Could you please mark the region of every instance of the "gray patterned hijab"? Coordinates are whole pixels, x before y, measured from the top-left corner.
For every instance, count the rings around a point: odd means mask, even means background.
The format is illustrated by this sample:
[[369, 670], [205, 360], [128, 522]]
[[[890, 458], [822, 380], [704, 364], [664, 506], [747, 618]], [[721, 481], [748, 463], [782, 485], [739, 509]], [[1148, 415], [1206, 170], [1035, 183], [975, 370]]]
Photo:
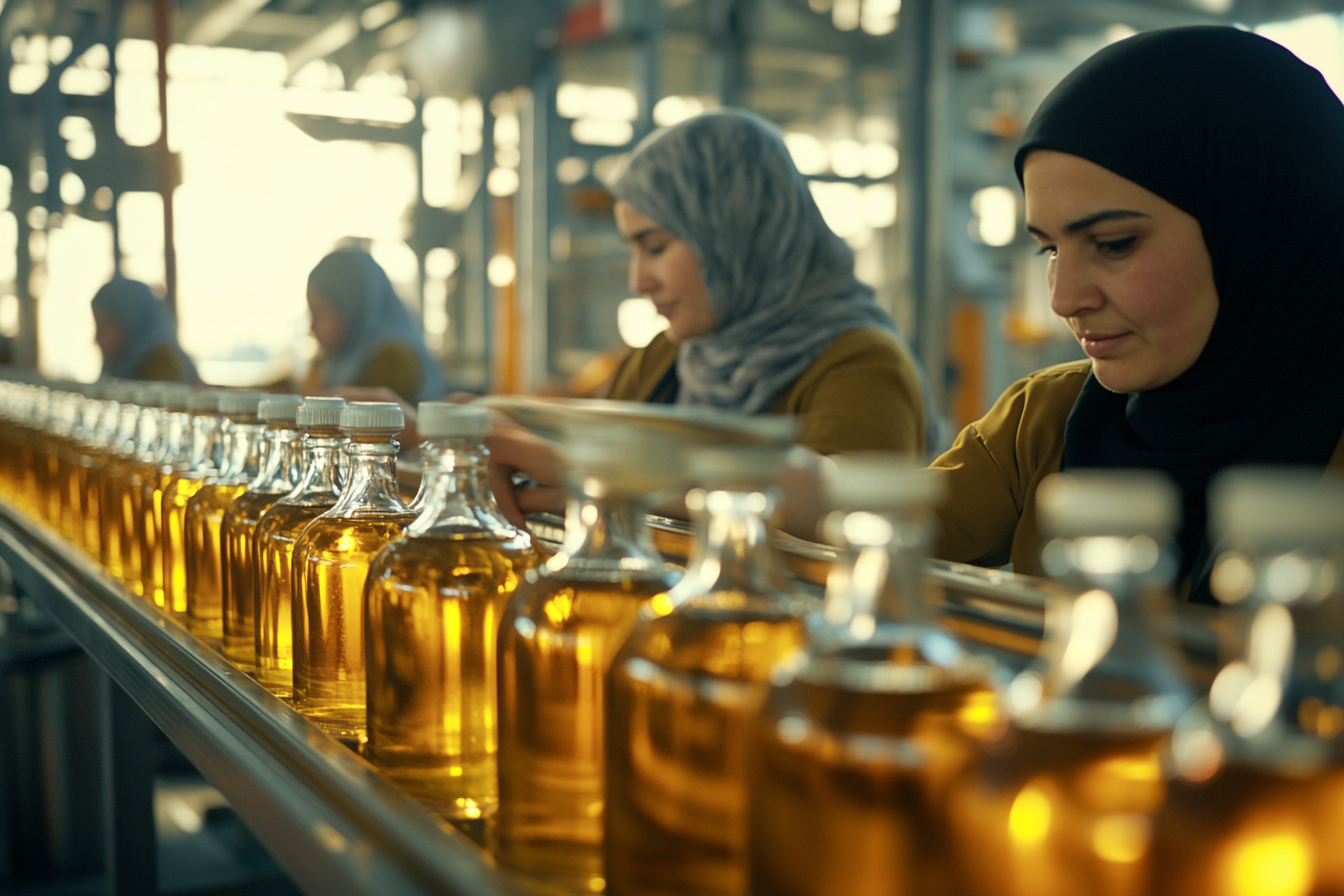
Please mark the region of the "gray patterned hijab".
[[610, 186], [613, 194], [691, 246], [701, 266], [718, 326], [715, 331], [682, 342], [677, 358], [678, 403], [760, 413], [825, 351], [836, 337], [857, 329], [874, 328], [897, 334], [892, 318], [874, 302], [872, 289], [855, 279], [853, 254], [843, 240], [830, 230], [775, 127], [744, 111], [726, 110], [701, 115], [646, 137]]

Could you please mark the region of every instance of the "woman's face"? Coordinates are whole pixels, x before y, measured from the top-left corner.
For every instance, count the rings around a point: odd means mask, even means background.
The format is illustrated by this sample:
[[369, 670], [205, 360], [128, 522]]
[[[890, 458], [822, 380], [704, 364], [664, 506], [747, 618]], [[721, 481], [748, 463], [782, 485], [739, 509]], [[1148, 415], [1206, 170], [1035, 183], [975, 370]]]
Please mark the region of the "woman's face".
[[654, 303], [658, 312], [669, 320], [671, 337], [680, 341], [713, 332], [717, 327], [708, 290], [699, 264], [690, 246], [626, 203], [618, 200], [614, 210], [618, 229], [631, 248], [629, 284], [632, 291], [648, 296]]
[[99, 347], [104, 358], [109, 360], [116, 357], [122, 349], [124, 338], [121, 327], [109, 318], [95, 310], [93, 314], [95, 322], [95, 342]]
[[1047, 276], [1053, 311], [1064, 319], [1093, 363], [1093, 373], [1102, 386], [1114, 392], [1129, 393], [1153, 389], [1169, 383], [1192, 366], [1203, 351], [1213, 327], [1219, 304], [1209, 255], [1196, 219], [1148, 190], [1085, 159], [1055, 151], [1037, 150], [1028, 155], [1024, 165], [1027, 228], [1049, 257]]
[[344, 318], [329, 301], [310, 286], [307, 291], [307, 297], [311, 318], [311, 331], [325, 354], [331, 355], [339, 351], [346, 339], [346, 323]]

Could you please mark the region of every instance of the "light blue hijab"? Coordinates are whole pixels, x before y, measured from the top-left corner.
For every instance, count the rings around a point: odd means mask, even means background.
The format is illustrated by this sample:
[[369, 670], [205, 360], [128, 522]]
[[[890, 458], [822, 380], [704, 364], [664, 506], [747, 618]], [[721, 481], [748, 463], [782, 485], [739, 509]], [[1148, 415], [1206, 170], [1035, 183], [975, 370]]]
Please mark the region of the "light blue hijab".
[[151, 352], [161, 345], [168, 345], [182, 358], [186, 371], [186, 381], [192, 383], [200, 381], [195, 366], [180, 346], [174, 321], [163, 300], [158, 299], [145, 283], [118, 276], [99, 288], [91, 302], [92, 309], [117, 327], [121, 331], [122, 343], [120, 351], [113, 357], [104, 357], [100, 376], [133, 380]]
[[375, 352], [390, 343], [405, 343], [413, 348], [420, 363], [421, 378], [416, 400], [436, 400], [443, 397], [444, 386], [439, 364], [428, 349], [384, 271], [368, 253], [353, 249], [343, 249], [327, 254], [309, 274], [308, 285], [330, 303], [344, 318], [346, 326], [345, 342], [335, 354], [327, 358], [324, 385], [330, 387], [353, 386], [362, 375]]

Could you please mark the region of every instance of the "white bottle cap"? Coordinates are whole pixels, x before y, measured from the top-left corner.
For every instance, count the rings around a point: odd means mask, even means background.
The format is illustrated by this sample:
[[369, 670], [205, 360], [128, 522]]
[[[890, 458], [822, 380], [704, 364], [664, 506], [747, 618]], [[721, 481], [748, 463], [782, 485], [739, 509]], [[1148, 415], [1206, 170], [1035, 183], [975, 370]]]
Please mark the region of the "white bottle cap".
[[1262, 548], [1292, 549], [1311, 546], [1344, 546], [1344, 477], [1336, 473], [1323, 474], [1320, 469], [1284, 467], [1248, 467], [1228, 470], [1215, 477], [1209, 489], [1210, 529], [1216, 541], [1237, 544], [1249, 543]]
[[1181, 515], [1180, 498], [1177, 489], [1166, 475], [1152, 470], [1080, 470], [1046, 477], [1037, 490], [1037, 507], [1043, 533], [1050, 537], [1127, 536], [1144, 534], [1163, 539], [1170, 538], [1178, 527]]
[[188, 408], [193, 411], [214, 413], [219, 411], [222, 396], [226, 393], [222, 390], [196, 390], [191, 393], [188, 403]]
[[783, 446], [773, 447], [738, 445], [697, 446], [689, 451], [687, 462], [688, 479], [692, 484], [708, 489], [757, 490], [769, 487], [783, 468], [792, 448]]
[[862, 452], [833, 458], [824, 473], [824, 489], [829, 504], [834, 508], [847, 511], [896, 512], [929, 508], [938, 505], [945, 493], [945, 482], [941, 471], [931, 470], [902, 456], [886, 452]]
[[489, 431], [490, 421], [487, 409], [479, 405], [432, 401], [419, 403], [417, 415], [417, 427], [422, 435], [428, 438], [460, 438], [480, 439]]
[[397, 404], [389, 402], [351, 402], [341, 411], [340, 426], [342, 430], [355, 431], [370, 431], [391, 430], [400, 431], [405, 425], [403, 409]]
[[574, 472], [601, 480], [614, 490], [637, 495], [648, 495], [680, 485], [684, 478], [684, 460], [681, 442], [660, 431], [641, 428], [637, 425], [614, 423], [606, 426], [588, 423], [566, 426], [562, 454]]
[[264, 397], [258, 405], [258, 416], [264, 422], [295, 422], [297, 410], [303, 402], [303, 398], [299, 395], [287, 394], [271, 394]]
[[257, 391], [224, 391], [220, 397], [219, 410], [225, 417], [235, 417], [240, 416], [255, 417], [261, 400], [266, 397], [264, 393]]
[[340, 424], [341, 412], [346, 406], [346, 400], [336, 397], [310, 397], [303, 397], [303, 402], [296, 412], [296, 425], [303, 427], [334, 427]]

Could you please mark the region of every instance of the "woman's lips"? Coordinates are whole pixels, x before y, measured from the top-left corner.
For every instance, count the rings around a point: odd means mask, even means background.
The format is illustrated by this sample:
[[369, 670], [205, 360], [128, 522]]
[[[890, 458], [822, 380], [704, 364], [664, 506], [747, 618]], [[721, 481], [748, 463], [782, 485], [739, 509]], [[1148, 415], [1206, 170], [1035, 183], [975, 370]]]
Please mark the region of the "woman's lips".
[[1119, 333], [1121, 334], [1084, 336], [1079, 337], [1082, 348], [1087, 355], [1095, 359], [1104, 359], [1114, 354], [1131, 334], [1127, 333]]

